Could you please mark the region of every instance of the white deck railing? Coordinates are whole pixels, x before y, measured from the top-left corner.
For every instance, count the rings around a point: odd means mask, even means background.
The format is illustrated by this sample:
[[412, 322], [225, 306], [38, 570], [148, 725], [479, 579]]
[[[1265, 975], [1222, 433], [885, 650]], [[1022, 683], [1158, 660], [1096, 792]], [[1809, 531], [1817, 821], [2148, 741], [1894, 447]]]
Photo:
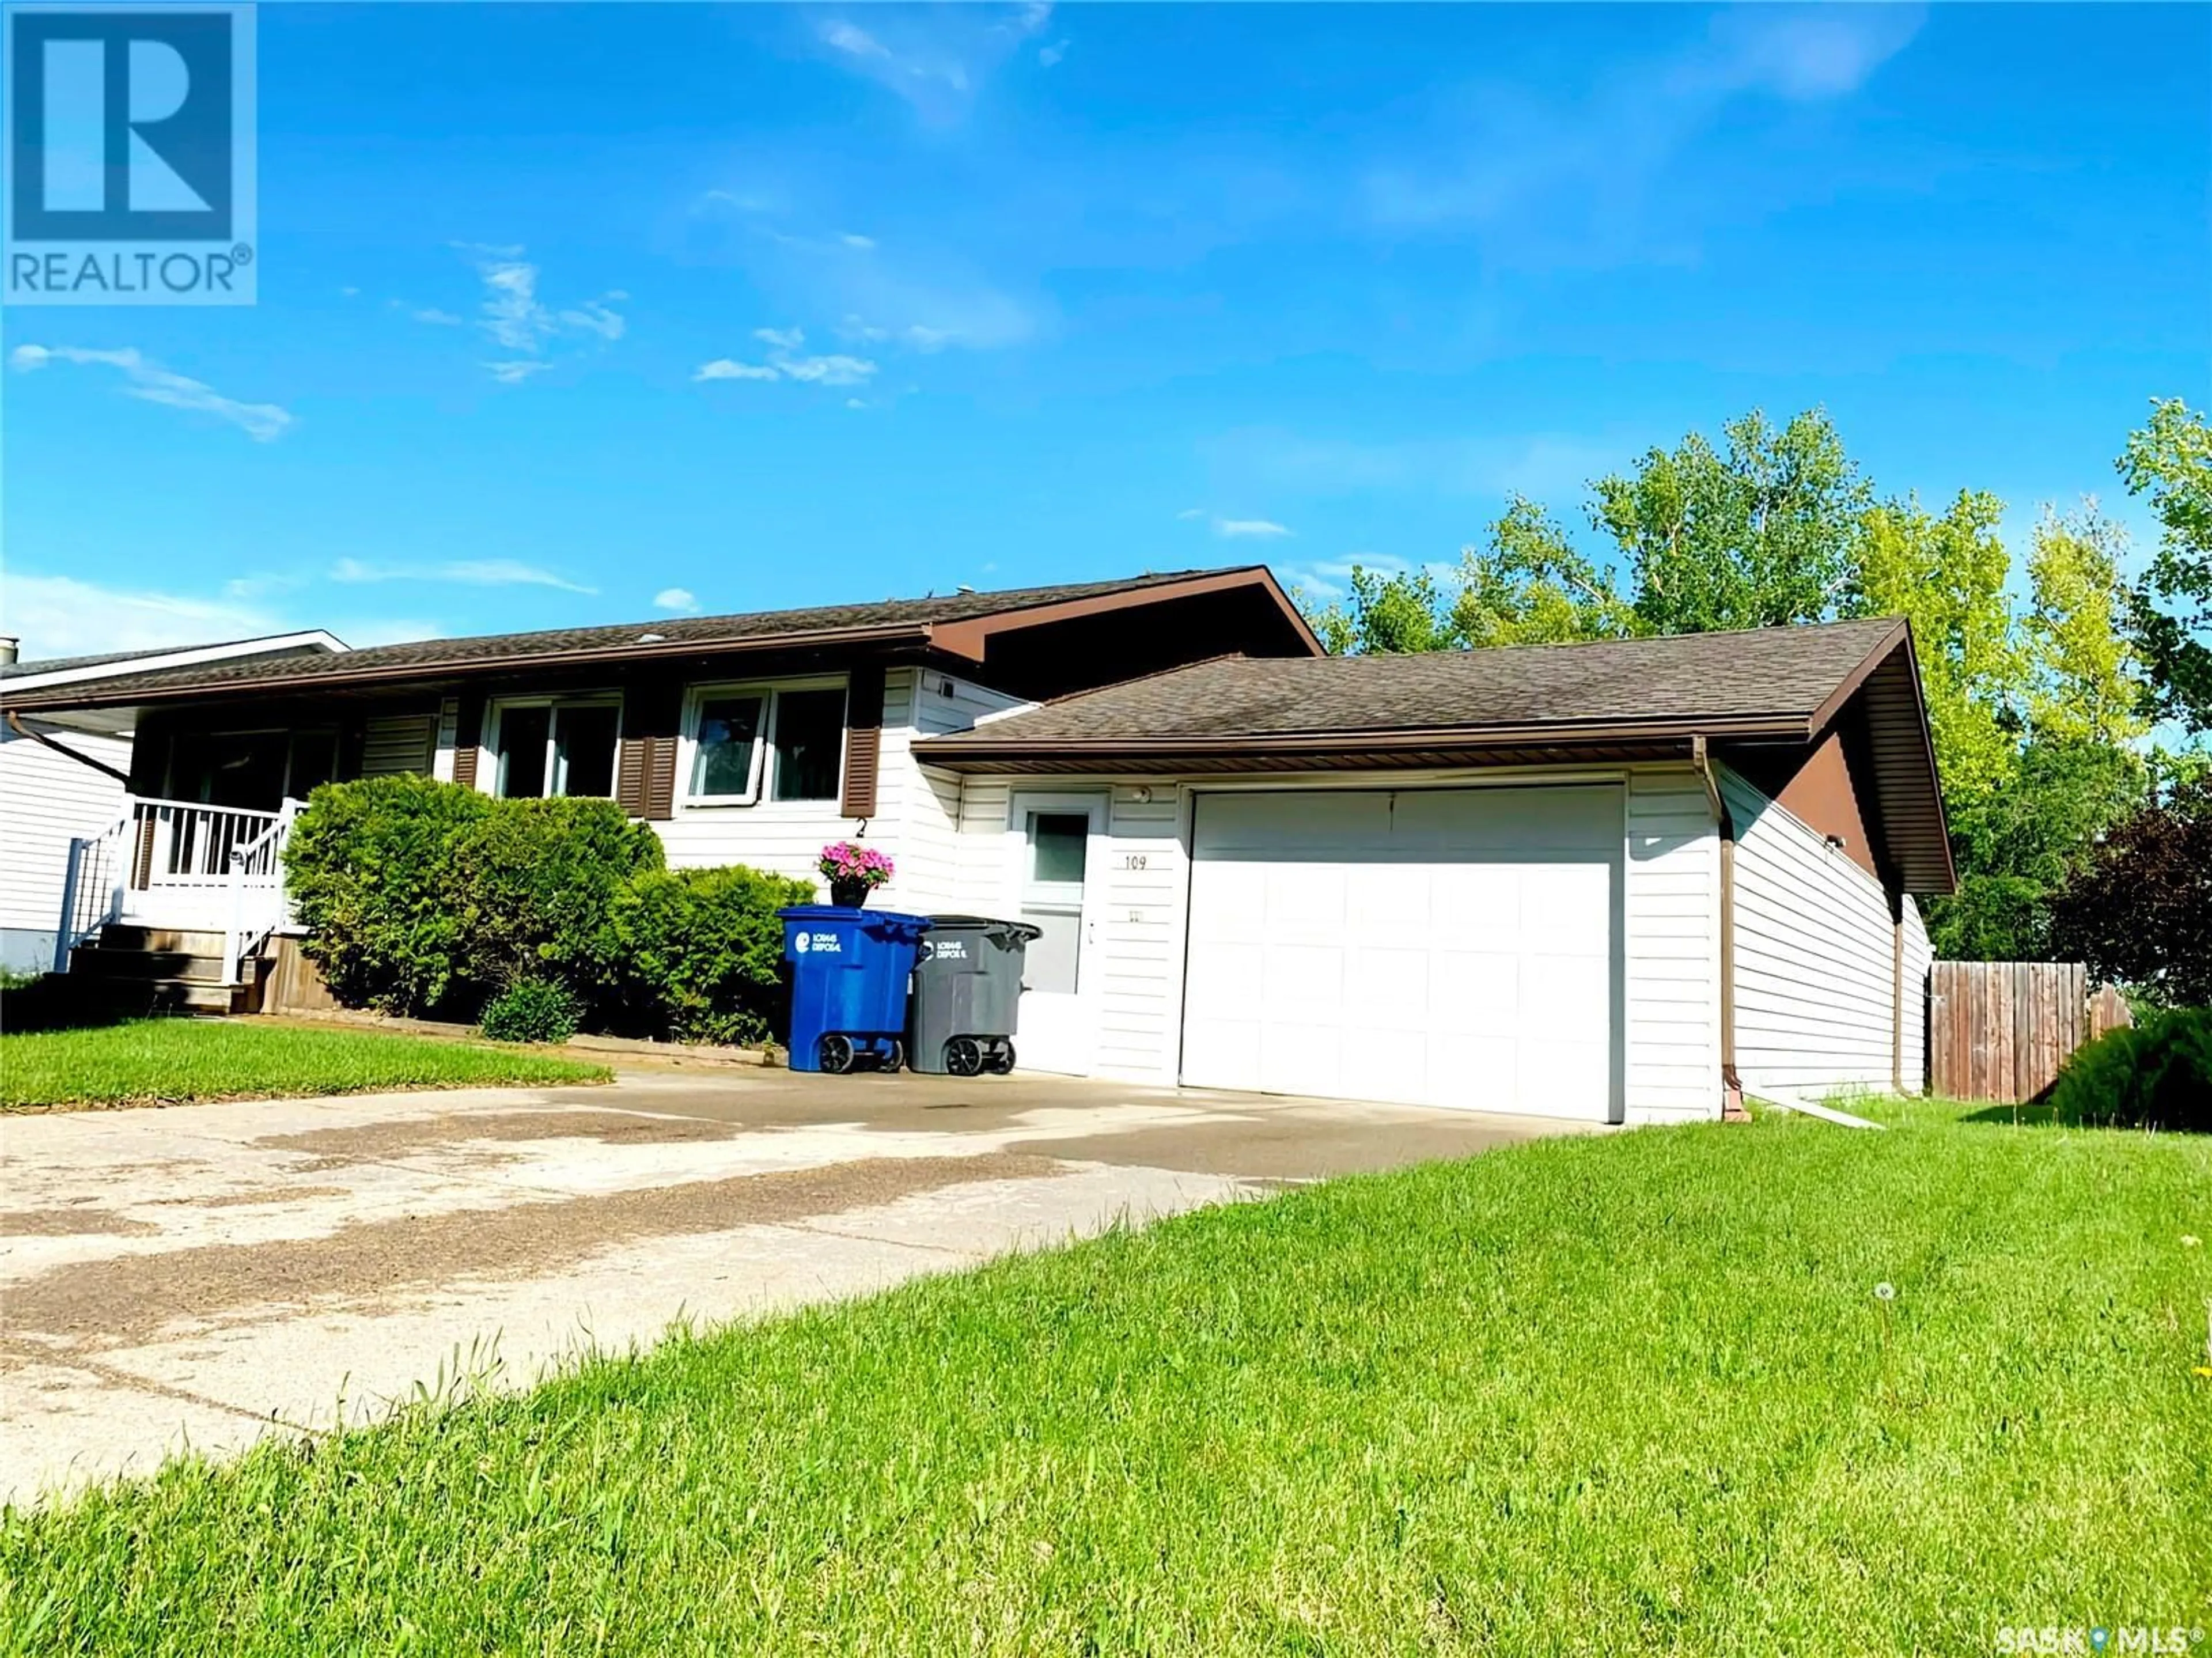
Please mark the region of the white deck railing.
[[281, 854], [301, 803], [289, 800], [276, 812], [210, 806], [183, 802], [127, 797], [119, 817], [100, 834], [71, 841], [56, 947], [55, 971], [67, 971], [70, 950], [107, 925], [120, 923], [224, 933], [223, 971], [226, 982], [236, 982], [238, 963], [286, 920]]

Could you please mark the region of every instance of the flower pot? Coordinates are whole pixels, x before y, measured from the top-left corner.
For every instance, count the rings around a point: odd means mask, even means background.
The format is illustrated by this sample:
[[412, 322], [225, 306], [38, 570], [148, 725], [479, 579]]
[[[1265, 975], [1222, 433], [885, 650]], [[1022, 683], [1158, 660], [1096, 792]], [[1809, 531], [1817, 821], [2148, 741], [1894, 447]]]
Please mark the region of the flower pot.
[[831, 901], [836, 906], [857, 908], [865, 906], [871, 888], [866, 882], [856, 879], [842, 879], [832, 878], [830, 882]]

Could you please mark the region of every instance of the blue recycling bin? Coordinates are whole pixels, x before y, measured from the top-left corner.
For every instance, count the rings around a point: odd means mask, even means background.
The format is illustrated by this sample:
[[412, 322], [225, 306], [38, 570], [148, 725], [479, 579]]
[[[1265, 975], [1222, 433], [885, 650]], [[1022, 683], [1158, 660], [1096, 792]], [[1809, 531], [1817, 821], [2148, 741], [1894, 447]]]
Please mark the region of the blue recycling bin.
[[842, 1074], [866, 1063], [884, 1071], [896, 1071], [904, 1061], [908, 984], [921, 940], [932, 926], [928, 917], [826, 905], [800, 905], [779, 911], [785, 927], [784, 957], [791, 971], [790, 1068]]

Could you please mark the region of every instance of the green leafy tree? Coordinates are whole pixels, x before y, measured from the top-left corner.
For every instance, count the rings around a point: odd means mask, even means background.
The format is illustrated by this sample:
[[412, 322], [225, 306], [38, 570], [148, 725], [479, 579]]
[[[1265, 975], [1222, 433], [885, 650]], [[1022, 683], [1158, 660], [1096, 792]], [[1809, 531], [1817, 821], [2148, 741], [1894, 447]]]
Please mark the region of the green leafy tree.
[[1356, 566], [1352, 573], [1349, 600], [1328, 605], [1310, 617], [1317, 635], [1331, 654], [1400, 654], [1458, 648], [1465, 642], [1453, 635], [1447, 598], [1434, 574], [1427, 570], [1391, 572]]
[[2178, 719], [2196, 732], [2212, 729], [2212, 424], [2179, 399], [2156, 400], [2149, 424], [2130, 435], [2118, 466], [2130, 493], [2148, 495], [2164, 531], [2143, 584], [2130, 595], [2130, 620], [2136, 645], [2147, 667], [2157, 716]]
[[1940, 957], [1971, 960], [2034, 960], [2051, 957], [2052, 902], [2102, 834], [2140, 807], [2148, 795], [2148, 768], [2126, 748], [2077, 738], [2044, 738], [2030, 742], [2010, 765], [2005, 786], [1975, 797], [1948, 802], [1959, 884], [1956, 893], [1928, 900], [1926, 919], [1932, 944]]
[[1852, 550], [1873, 495], [1824, 411], [1814, 409], [1777, 428], [1758, 410], [1723, 427], [1720, 448], [1694, 433], [1672, 450], [1653, 448], [1628, 476], [1613, 475], [1596, 482], [1593, 521], [1615, 541], [1629, 574], [1641, 632], [1675, 634], [1791, 624], [1831, 616], [1848, 582]]
[[2212, 779], [2200, 778], [2175, 788], [2165, 803], [2147, 805], [2112, 829], [2072, 875], [2054, 903], [2052, 936], [2057, 950], [2087, 962], [2097, 975], [2142, 987], [2169, 1005], [2212, 1005]]
[[1492, 525], [1486, 547], [1463, 549], [1450, 615], [1450, 631], [1456, 640], [1475, 647], [1626, 637], [1638, 630], [1635, 609], [1616, 592], [1611, 576], [1572, 547], [1561, 528], [1542, 507], [1517, 495], [1510, 497], [1506, 512]]
[[2125, 632], [2125, 592], [2118, 574], [2125, 533], [2089, 501], [2077, 513], [2063, 515], [2046, 508], [2034, 531], [2029, 561], [2033, 603], [2024, 623], [2032, 673], [2028, 712], [2033, 726], [2055, 737], [2112, 744], [2130, 744], [2143, 736], [2148, 726], [2139, 712], [2147, 698], [2135, 648]]
[[1571, 545], [1560, 526], [1539, 506], [1516, 494], [1503, 515], [1491, 525], [1484, 546], [1464, 548], [1457, 569], [1387, 572], [1355, 566], [1347, 600], [1312, 611], [1311, 620], [1324, 645], [1334, 654], [1389, 654], [1628, 636], [1638, 629], [1634, 608], [1615, 591], [1610, 577]]
[[2019, 742], [2014, 709], [2026, 688], [2026, 665], [2005, 591], [2011, 559], [1996, 530], [2002, 504], [1990, 494], [1962, 491], [1940, 519], [1923, 510], [1915, 496], [1875, 507], [1865, 516], [1848, 608], [1859, 616], [1902, 615], [1909, 618], [1944, 787], [1954, 811], [1987, 799], [2014, 770]]

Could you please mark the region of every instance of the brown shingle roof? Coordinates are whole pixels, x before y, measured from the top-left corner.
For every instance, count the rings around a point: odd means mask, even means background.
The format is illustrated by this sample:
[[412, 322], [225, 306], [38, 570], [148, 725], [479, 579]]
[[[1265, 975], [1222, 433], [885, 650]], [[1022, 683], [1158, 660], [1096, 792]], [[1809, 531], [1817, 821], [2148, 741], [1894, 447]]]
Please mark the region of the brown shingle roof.
[[1216, 660], [1068, 697], [927, 744], [942, 756], [1015, 744], [1270, 738], [1298, 735], [1633, 726], [1708, 729], [1714, 734], [1771, 721], [1806, 723], [1900, 633], [1896, 619], [1874, 619], [1790, 629], [1411, 655]]
[[1798, 745], [1817, 738], [1856, 696], [1873, 762], [1876, 835], [1906, 891], [1949, 892], [1954, 883], [1934, 758], [1906, 623], [1893, 617], [1745, 632], [1407, 656], [1213, 660], [1073, 696], [912, 745], [916, 758], [959, 771], [1159, 775], [1437, 768], [1479, 764], [1546, 765], [1690, 756], [1698, 739]]
[[[97, 701], [106, 704], [143, 696], [235, 688], [306, 689], [320, 683], [476, 671], [638, 648], [640, 655], [688, 647], [706, 650], [762, 643], [803, 643], [817, 639], [954, 623], [1252, 571], [1267, 580], [1261, 566], [1161, 573], [1129, 579], [793, 610], [705, 616], [664, 617], [629, 623], [426, 641], [356, 649], [341, 655], [229, 661], [103, 679], [96, 688]], [[25, 694], [16, 707], [76, 705], [96, 693], [73, 686], [78, 698], [60, 690]]]

